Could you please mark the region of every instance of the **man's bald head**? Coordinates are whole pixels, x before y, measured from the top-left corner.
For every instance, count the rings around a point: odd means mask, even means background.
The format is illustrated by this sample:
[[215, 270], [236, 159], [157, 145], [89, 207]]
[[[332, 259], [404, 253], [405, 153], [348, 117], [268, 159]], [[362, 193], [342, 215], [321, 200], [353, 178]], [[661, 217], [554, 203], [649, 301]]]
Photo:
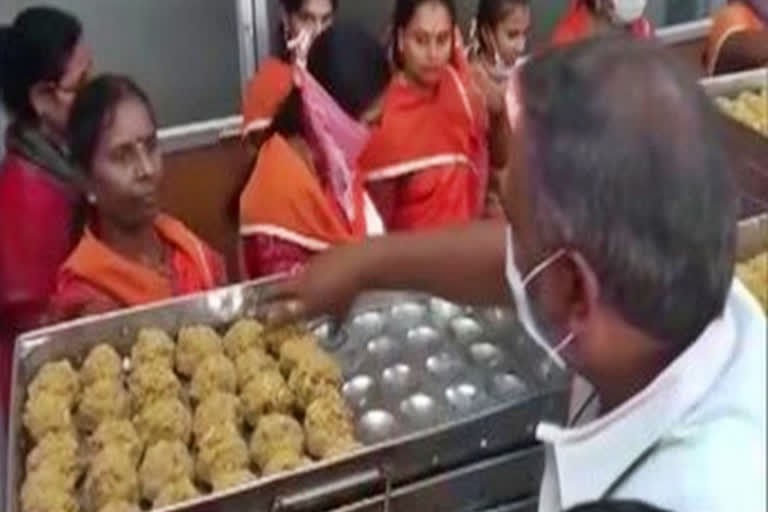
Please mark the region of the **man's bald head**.
[[584, 255], [600, 281], [601, 301], [618, 312], [630, 324], [663, 341], [682, 347], [693, 341], [722, 310], [733, 273], [737, 203], [714, 109], [695, 81], [663, 49], [623, 39], [595, 40], [552, 52], [531, 61], [520, 73], [522, 116], [527, 135], [528, 192], [541, 244], [550, 250], [566, 246]]

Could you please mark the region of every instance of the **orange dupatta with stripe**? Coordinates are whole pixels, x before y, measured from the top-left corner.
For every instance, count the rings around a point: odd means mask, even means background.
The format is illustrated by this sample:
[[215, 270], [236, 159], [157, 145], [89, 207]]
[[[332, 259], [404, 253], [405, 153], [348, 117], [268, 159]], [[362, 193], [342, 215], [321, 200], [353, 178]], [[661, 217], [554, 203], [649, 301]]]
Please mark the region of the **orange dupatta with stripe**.
[[454, 58], [455, 66], [447, 67], [434, 95], [418, 89], [400, 75], [394, 79], [384, 98], [380, 124], [372, 133], [369, 142], [358, 160], [368, 182], [394, 182], [396, 187], [391, 211], [382, 212], [389, 220], [387, 229], [406, 230], [435, 227], [467, 221], [480, 215], [484, 205], [488, 178], [488, 156], [486, 136], [488, 121], [483, 98], [472, 87], [470, 70], [462, 51], [458, 46]]
[[[168, 299], [174, 296], [213, 289], [220, 284], [223, 267], [219, 267], [218, 256], [180, 222], [166, 215], [158, 215], [154, 223], [157, 233], [173, 250], [172, 264], [175, 274], [175, 282], [147, 267], [123, 257], [101, 242], [88, 228], [74, 251], [63, 265], [59, 277], [59, 284], [75, 280], [79, 280], [106, 294], [124, 306], [135, 306]], [[66, 286], [60, 286], [57, 295], [67, 296]]]
[[368, 137], [368, 130], [342, 110], [322, 86], [304, 69], [296, 67], [294, 80], [302, 99], [302, 130], [301, 141], [306, 145], [300, 151], [279, 134], [273, 135], [261, 148], [254, 170], [241, 196], [240, 207], [241, 236], [246, 237], [258, 235], [280, 239], [312, 252], [322, 251], [330, 246], [344, 244], [382, 232], [381, 222], [366, 194], [356, 160]]
[[705, 66], [709, 76], [714, 74], [721, 51], [728, 38], [734, 34], [740, 32], [763, 30], [766, 25], [749, 6], [742, 3], [733, 3], [722, 8], [714, 15], [712, 28], [709, 37], [707, 49], [704, 56]]
[[355, 203], [357, 212], [352, 223], [348, 222], [341, 210], [336, 204], [333, 193], [322, 186], [320, 181], [299, 153], [281, 135], [273, 135], [261, 148], [256, 166], [240, 200], [241, 226], [241, 236], [264, 235], [275, 237], [292, 243], [314, 252], [322, 251], [331, 246], [349, 243], [366, 237], [366, 220], [362, 210], [364, 201], [362, 184], [358, 184]]

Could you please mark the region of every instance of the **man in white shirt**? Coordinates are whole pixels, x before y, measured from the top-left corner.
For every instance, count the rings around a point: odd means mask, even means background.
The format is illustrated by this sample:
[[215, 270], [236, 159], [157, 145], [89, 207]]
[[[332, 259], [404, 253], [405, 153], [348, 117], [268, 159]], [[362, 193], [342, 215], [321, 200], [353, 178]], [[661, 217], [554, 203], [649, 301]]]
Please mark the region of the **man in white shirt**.
[[331, 252], [316, 259], [302, 275], [285, 285], [286, 302], [278, 313], [342, 312], [360, 290], [382, 288], [422, 289], [454, 300], [495, 305], [513, 299], [523, 327], [557, 364], [568, 367], [588, 381], [590, 390], [573, 410], [599, 404], [597, 419], [574, 418], [568, 426], [540, 425], [537, 435], [547, 448], [547, 463], [541, 492], [540, 511], [554, 512], [601, 499], [634, 499], [676, 512], [765, 512], [766, 504], [766, 319], [755, 300], [733, 277], [738, 202], [712, 104], [695, 83], [663, 49], [623, 40], [591, 41], [535, 57], [520, 70], [507, 95], [510, 157], [502, 195], [508, 224], [489, 222], [432, 234], [398, 235]]

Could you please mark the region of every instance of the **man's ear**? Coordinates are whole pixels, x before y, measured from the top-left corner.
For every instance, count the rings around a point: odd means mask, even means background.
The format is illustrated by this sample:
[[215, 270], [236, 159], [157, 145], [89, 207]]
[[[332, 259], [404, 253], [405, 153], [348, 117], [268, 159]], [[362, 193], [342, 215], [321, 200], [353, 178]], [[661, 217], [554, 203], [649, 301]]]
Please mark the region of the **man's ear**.
[[600, 298], [600, 290], [599, 281], [593, 268], [581, 252], [574, 251], [568, 253], [572, 265], [573, 279], [569, 308], [569, 327], [572, 332], [582, 332], [598, 305]]

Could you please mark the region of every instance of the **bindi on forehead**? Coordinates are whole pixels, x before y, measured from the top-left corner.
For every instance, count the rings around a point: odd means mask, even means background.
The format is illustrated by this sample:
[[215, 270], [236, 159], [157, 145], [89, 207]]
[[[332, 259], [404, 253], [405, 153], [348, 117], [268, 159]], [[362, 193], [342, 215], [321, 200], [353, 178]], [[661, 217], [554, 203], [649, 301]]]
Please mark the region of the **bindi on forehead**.
[[109, 148], [114, 148], [125, 146], [131, 146], [153, 137], [156, 131], [155, 127], [148, 111], [143, 103], [135, 99], [125, 99], [119, 103], [113, 114], [110, 125], [107, 128], [107, 132], [106, 140]]
[[416, 11], [408, 27], [410, 30], [432, 34], [441, 34], [447, 32], [451, 32], [453, 28], [451, 21], [450, 14], [444, 6], [437, 2], [428, 2], [420, 6]]

